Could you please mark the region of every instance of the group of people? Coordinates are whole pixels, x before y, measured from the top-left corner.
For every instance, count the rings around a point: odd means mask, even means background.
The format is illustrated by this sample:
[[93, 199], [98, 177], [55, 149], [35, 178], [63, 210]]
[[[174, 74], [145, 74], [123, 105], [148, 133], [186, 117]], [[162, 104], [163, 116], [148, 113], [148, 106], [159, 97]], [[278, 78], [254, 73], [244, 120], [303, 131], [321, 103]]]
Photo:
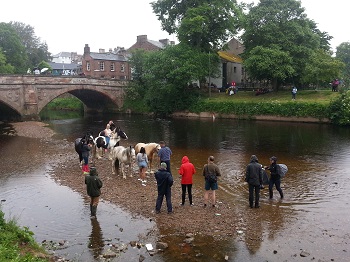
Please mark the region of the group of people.
[[[259, 208], [260, 189], [263, 189], [263, 176], [264, 170], [269, 170], [271, 174], [269, 181], [269, 198], [273, 199], [273, 187], [274, 185], [283, 199], [283, 192], [281, 188], [281, 178], [277, 169], [277, 157], [270, 157], [270, 166], [261, 166], [256, 155], [252, 155], [249, 163], [246, 168], [245, 180], [248, 184], [249, 190], [249, 207]], [[158, 194], [156, 199], [155, 212], [160, 214], [163, 201], [165, 196], [166, 201], [167, 211], [169, 214], [173, 213], [173, 207], [171, 197], [171, 191], [174, 181], [171, 171], [170, 160], [172, 154], [171, 150], [163, 140], [159, 142], [161, 148], [158, 152], [159, 164], [159, 169], [154, 174], [157, 184], [157, 190]], [[206, 163], [203, 167], [202, 175], [203, 175], [205, 184], [204, 185], [205, 190], [204, 197], [204, 208], [210, 205], [216, 207], [216, 196], [215, 192], [218, 188], [217, 176], [221, 176], [220, 168], [214, 162], [214, 156], [209, 156]], [[184, 155], [178, 173], [181, 177], [182, 200], [180, 205], [184, 207], [186, 200], [186, 192], [188, 196], [189, 204], [194, 206], [192, 192], [193, 176], [196, 172], [194, 165], [190, 162], [189, 157]], [[91, 218], [95, 217], [100, 194], [101, 194], [102, 181], [99, 177], [95, 167], [91, 167], [89, 172], [85, 178], [85, 183], [87, 187], [87, 192], [91, 199], [90, 204]], [[140, 175], [140, 179], [145, 187], [146, 181], [146, 174], [148, 163], [148, 158], [144, 147], [142, 147], [136, 157]]]
[[263, 174], [264, 170], [269, 170], [271, 174], [269, 181], [269, 198], [273, 200], [273, 187], [275, 186], [280, 195], [281, 200], [284, 196], [283, 192], [281, 188], [281, 177], [278, 171], [277, 161], [277, 157], [273, 156], [270, 159], [270, 166], [263, 166], [260, 164], [256, 155], [252, 155], [250, 159], [250, 163], [247, 165], [246, 169], [245, 180], [248, 184], [249, 190], [249, 205], [252, 209], [254, 207], [259, 208], [260, 191], [263, 187]]

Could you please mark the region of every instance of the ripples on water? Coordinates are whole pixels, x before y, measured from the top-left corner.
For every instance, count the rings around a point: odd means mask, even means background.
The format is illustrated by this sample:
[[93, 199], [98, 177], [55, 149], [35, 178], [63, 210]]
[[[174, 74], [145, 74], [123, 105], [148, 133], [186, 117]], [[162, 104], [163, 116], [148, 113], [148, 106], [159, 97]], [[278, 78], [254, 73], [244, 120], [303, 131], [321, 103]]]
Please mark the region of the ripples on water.
[[[350, 134], [348, 129], [324, 125], [250, 121], [214, 120], [181, 119], [177, 120], [148, 119], [141, 116], [122, 116], [107, 116], [103, 121], [99, 118], [50, 121], [52, 128], [58, 132], [58, 137], [72, 141], [86, 130], [92, 130], [95, 134], [102, 130], [109, 119], [113, 119], [129, 136], [128, 143], [133, 144], [140, 142], [157, 142], [165, 139], [173, 151], [172, 162], [172, 171], [177, 172], [183, 156], [187, 155], [195, 166], [198, 174], [194, 178], [194, 187], [203, 186], [202, 168], [209, 155], [214, 155], [223, 175], [219, 182], [220, 187], [218, 194], [220, 199], [234, 203], [234, 215], [238, 217], [239, 223], [235, 226], [245, 232], [230, 243], [220, 243], [220, 248], [229, 254], [231, 261], [300, 261], [299, 251], [306, 249], [315, 257], [327, 260], [344, 261], [350, 240], [349, 202], [350, 196], [350, 150]], [[244, 181], [245, 169], [252, 154], [257, 155], [262, 165], [268, 165], [270, 156], [277, 155], [279, 162], [288, 165], [289, 171], [281, 183], [286, 197], [281, 201], [278, 196], [278, 192], [274, 189], [274, 200], [269, 201], [267, 185], [261, 192], [261, 208], [257, 210], [248, 208], [248, 189]], [[91, 231], [90, 221], [86, 220], [86, 211], [83, 204], [78, 202], [76, 221], [82, 220]], [[10, 196], [15, 198], [16, 192], [21, 189], [17, 186], [17, 190], [7, 191]], [[116, 229], [112, 228], [102, 229], [104, 236]], [[49, 208], [42, 203], [40, 212], [48, 212]], [[67, 222], [67, 226], [73, 231], [75, 225]], [[61, 205], [55, 212], [55, 216], [60, 215]], [[72, 237], [79, 239], [80, 235], [73, 233]], [[6, 194], [0, 193], [2, 199]], [[106, 218], [111, 215], [106, 212]], [[277, 250], [277, 254], [272, 253]]]

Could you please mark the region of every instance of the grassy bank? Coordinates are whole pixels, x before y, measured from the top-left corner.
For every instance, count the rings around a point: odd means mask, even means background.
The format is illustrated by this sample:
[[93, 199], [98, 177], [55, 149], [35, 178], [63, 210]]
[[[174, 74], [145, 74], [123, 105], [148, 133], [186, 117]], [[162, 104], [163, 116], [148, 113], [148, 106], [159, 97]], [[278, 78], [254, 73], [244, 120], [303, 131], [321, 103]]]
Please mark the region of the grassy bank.
[[46, 253], [44, 249], [36, 243], [33, 237], [33, 233], [26, 228], [27, 227], [22, 228], [18, 226], [15, 220], [11, 220], [7, 221], [4, 218], [4, 214], [0, 209], [0, 261], [33, 262], [38, 262], [49, 261], [49, 257]]
[[83, 106], [84, 106], [82, 102], [77, 98], [73, 96], [69, 96], [71, 97], [59, 97], [53, 100], [49, 103], [47, 104], [46, 109], [53, 110], [63, 110], [78, 111], [82, 111], [84, 110]]
[[190, 107], [189, 111], [194, 113], [209, 112], [227, 114], [234, 114], [243, 117], [249, 117], [265, 115], [288, 117], [311, 117], [321, 119], [330, 117], [330, 102], [338, 96], [340, 95], [336, 92], [332, 92], [329, 90], [316, 91], [318, 90], [307, 90], [305, 91], [299, 91], [296, 97], [296, 100], [292, 100], [290, 91], [286, 91], [272, 92], [256, 96], [254, 91], [241, 91], [234, 95], [230, 96], [223, 93], [211, 93], [211, 96], [204, 97]]

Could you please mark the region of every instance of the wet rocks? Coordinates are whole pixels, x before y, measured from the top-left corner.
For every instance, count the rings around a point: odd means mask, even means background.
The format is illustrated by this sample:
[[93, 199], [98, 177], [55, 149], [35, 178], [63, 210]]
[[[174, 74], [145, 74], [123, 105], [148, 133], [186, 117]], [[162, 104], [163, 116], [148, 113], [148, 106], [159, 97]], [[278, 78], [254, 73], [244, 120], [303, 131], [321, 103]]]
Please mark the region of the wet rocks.
[[156, 245], [156, 249], [158, 249], [162, 251], [168, 248], [168, 244], [164, 242], [157, 242]]

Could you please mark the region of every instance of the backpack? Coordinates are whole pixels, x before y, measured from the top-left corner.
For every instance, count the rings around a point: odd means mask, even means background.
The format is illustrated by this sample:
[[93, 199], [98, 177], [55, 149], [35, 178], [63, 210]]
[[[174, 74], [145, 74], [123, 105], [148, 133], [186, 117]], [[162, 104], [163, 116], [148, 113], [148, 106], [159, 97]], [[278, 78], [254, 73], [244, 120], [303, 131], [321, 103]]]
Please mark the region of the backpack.
[[277, 164], [277, 172], [280, 176], [281, 178], [285, 176], [288, 171], [288, 167], [284, 164]]
[[212, 173], [209, 172], [208, 166], [206, 166], [206, 172], [205, 179], [210, 183], [215, 183], [217, 182], [217, 178], [216, 174]]

